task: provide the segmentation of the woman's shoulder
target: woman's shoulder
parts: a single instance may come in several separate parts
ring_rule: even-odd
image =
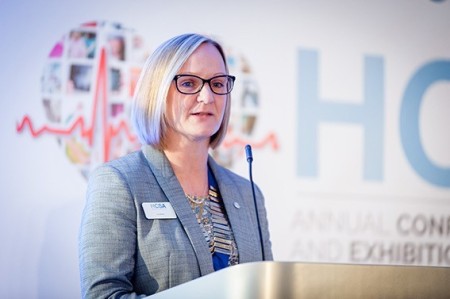
[[[128,167],[141,164],[144,160],[144,156],[141,150],[137,150],[120,157],[118,157],[105,163],[105,165],[111,166],[114,167]]]
[[[138,150],[125,155],[103,163],[96,167],[93,173],[117,172],[124,173],[129,173],[142,171],[142,169],[145,165],[145,159],[142,153],[142,151]]]

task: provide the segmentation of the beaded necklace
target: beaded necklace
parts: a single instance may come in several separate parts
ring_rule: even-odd
[[[198,196],[192,195],[185,193],[185,195],[190,202],[191,202],[191,206],[194,210],[194,212],[198,213],[201,215],[203,215],[204,206],[205,202],[209,197],[210,196]],[[197,211],[195,210],[196,208],[197,210]]]
[[[210,251],[213,256],[214,268],[217,270],[226,266],[238,264],[238,252],[233,233],[230,226],[215,179],[209,170],[208,174],[210,182],[208,196],[195,196],[187,194],[186,195],[190,205],[204,234],[206,242],[209,244]]]

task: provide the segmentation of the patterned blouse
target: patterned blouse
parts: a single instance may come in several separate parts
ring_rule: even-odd
[[[229,266],[238,264],[238,252],[234,237],[218,187],[217,183],[211,171],[208,168],[208,173],[209,193],[208,197],[199,197],[186,195],[199,224],[203,232],[205,239],[209,246],[210,251],[212,255],[214,270],[216,271]]]

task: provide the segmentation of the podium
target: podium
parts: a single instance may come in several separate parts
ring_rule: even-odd
[[[151,299],[186,298],[207,299],[279,299],[342,298],[347,299],[358,298],[425,298],[429,299],[450,298],[450,268],[440,267],[370,265],[330,264],[286,262],[256,262],[236,265],[224,269],[163,291],[145,298]]]

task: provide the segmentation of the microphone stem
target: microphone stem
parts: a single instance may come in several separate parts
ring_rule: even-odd
[[[260,224],[258,208],[256,198],[254,185],[252,173],[252,159],[248,159],[249,167],[249,175],[251,186],[253,199],[254,201],[256,215],[258,228],[260,241],[261,245],[262,255],[262,259],[264,262],[265,258],[265,255],[264,244],[262,236],[261,226]]]

